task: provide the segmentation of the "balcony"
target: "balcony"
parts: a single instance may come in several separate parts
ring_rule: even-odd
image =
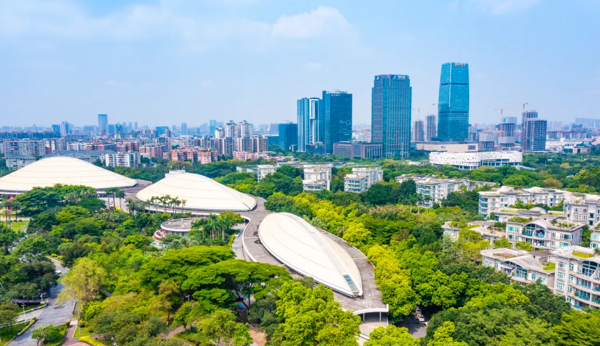
[[[578,298],[586,301],[590,301],[591,297],[588,295],[583,294],[579,292],[575,292],[577,293],[574,293],[574,296]]]

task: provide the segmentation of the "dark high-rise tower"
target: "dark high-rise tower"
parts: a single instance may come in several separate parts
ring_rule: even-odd
[[[423,142],[424,140],[425,133],[424,128],[424,121],[422,120],[416,120],[413,124],[413,129],[412,142]]]
[[[376,75],[374,82],[374,86],[372,89],[372,118],[371,143],[381,143],[383,147],[383,155],[386,157],[396,157],[407,158],[409,154],[411,131],[412,89],[410,82],[409,76],[403,75]]]
[[[464,140],[468,139],[469,109],[469,79],[468,64],[462,63],[446,63],[442,65],[438,107],[438,137],[441,141]]]
[[[538,111],[524,111],[522,117],[523,117],[522,130],[522,139],[521,143],[523,152],[538,152],[545,151],[547,130],[547,121],[538,118]]]
[[[107,114],[98,114],[98,123],[99,131],[102,132],[106,133],[108,129],[107,127],[108,125],[108,119]]]
[[[323,91],[323,96],[320,102],[319,126],[320,130],[319,136],[322,140],[325,147],[325,152],[330,154],[333,153],[333,144],[352,140],[352,94],[344,91]]]
[[[427,141],[431,141],[432,139],[437,137],[437,131],[436,116],[432,114],[433,115],[428,115],[426,118],[426,123],[425,140]]]

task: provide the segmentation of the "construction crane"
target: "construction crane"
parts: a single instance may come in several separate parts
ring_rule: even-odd
[[[420,108],[413,108],[413,110],[417,110],[418,114],[418,119],[416,120],[420,120]]]
[[[499,122],[502,122],[503,116],[503,111],[509,109],[517,109],[519,108],[509,107],[505,107],[501,108],[495,108],[495,110],[500,110],[501,117],[501,121]]]
[[[519,104],[523,106],[523,112],[525,112],[526,106],[529,104],[526,102],[510,102],[506,104]]]

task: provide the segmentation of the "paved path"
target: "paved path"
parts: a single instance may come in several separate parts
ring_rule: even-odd
[[[28,321],[34,318],[39,318],[39,316],[43,313],[45,309],[40,309],[33,311],[23,314],[22,314],[19,316],[17,321],[20,322],[24,321]]]
[[[42,310],[42,312],[39,316],[37,322],[22,335],[16,338],[7,345],[10,346],[37,346],[37,341],[31,338],[31,333],[37,328],[47,325],[61,325],[67,322],[67,320],[71,319],[75,304],[74,300],[69,301],[60,305],[56,305],[56,298],[64,286],[60,283],[50,290],[50,296],[48,300],[49,306]],[[54,264],[57,270],[60,270],[64,275],[70,270],[53,261]]]

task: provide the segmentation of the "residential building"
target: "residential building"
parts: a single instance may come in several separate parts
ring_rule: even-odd
[[[46,156],[46,140],[23,139],[19,139],[15,140],[11,139],[6,139],[3,143],[3,152],[6,157],[13,156]]]
[[[324,126],[322,140],[325,147],[325,154],[333,154],[333,143],[352,141],[352,94],[345,91],[323,91],[322,98],[319,104],[321,105],[321,114],[324,120]],[[281,137],[281,128],[280,135]]]
[[[279,125],[279,147],[284,150],[296,151],[298,146],[298,124],[292,123],[284,123]]]
[[[399,157],[407,160],[409,155],[411,132],[412,89],[409,76],[405,75],[394,75],[389,74],[375,76],[374,83],[372,90],[372,108],[371,143],[382,144],[382,148],[384,157]]]
[[[557,249],[574,245],[580,245],[584,224],[580,223],[571,223],[565,218],[561,216],[550,214],[547,214],[536,217],[527,218],[520,216],[515,216],[506,221],[506,239],[513,244],[520,242],[525,242],[529,243],[537,250]]]
[[[591,227],[600,225],[600,196],[580,193],[565,193],[565,197],[563,203],[564,212],[567,219],[572,222],[581,222],[586,224]]]
[[[255,136],[251,137],[251,146],[250,151],[254,153],[260,153],[264,152],[268,150],[268,138],[265,136]]]
[[[332,175],[332,164],[320,164],[316,165],[304,165],[304,170],[303,191],[309,191],[330,190],[331,179]]]
[[[596,254],[593,249],[577,246],[557,249],[551,252],[556,262],[556,277],[554,289],[555,294],[564,296],[566,301],[573,307],[579,309],[588,307],[594,309],[600,308],[600,256]]]
[[[107,133],[108,129],[108,118],[107,114],[98,114],[98,127],[100,132],[103,133]]]
[[[425,139],[424,122],[421,120],[417,120],[414,122],[413,129],[412,142],[423,142]]]
[[[527,252],[527,251],[502,248],[494,249],[480,251],[483,266],[492,267],[508,275],[514,281],[522,285],[532,284],[538,281],[553,290],[555,279],[555,269],[551,262],[552,254],[548,251]]]
[[[431,141],[435,138],[437,138],[437,131],[436,116],[432,114],[433,115],[428,115],[426,118],[426,123],[425,128],[426,126],[425,135],[425,141]]]
[[[461,169],[470,170],[485,166],[497,167],[506,166],[518,166],[522,161],[522,153],[515,151],[506,151],[502,152],[484,152],[462,153],[438,152],[431,152],[429,155],[429,160],[432,165],[450,165]]]
[[[298,151],[305,152],[307,145],[313,144],[321,142],[320,133],[320,121],[321,119],[319,115],[320,99],[318,98],[302,98],[297,101],[298,133]]]
[[[455,62],[442,64],[440,83],[438,107],[438,140],[443,141],[468,140],[469,114],[469,77],[468,64]]]
[[[257,178],[258,182],[259,182],[264,179],[267,175],[275,173],[279,167],[276,165],[258,165],[257,168]]]
[[[516,137],[517,117],[503,117],[500,126],[500,134],[498,137],[498,142],[500,149],[505,150],[511,150],[515,147]]]
[[[483,191],[479,192],[479,214],[486,218],[490,218],[492,213],[498,213],[503,209],[512,207],[519,201],[523,204],[542,204],[551,207],[558,206],[565,198],[565,191],[546,188],[536,187],[525,189],[520,189],[508,186],[504,186],[490,191]]]
[[[522,136],[521,144],[523,152],[541,152],[546,150],[547,121],[538,118],[538,111],[526,111],[523,113]]]
[[[152,158],[162,159],[163,155],[163,147],[159,145],[141,145],[139,149],[140,155],[147,158],[151,159]]]
[[[383,170],[379,167],[364,167],[362,168],[353,168],[351,174],[346,175],[344,179],[344,191],[349,192],[357,193],[361,193],[368,190],[372,184],[379,182],[383,180]]]
[[[11,156],[5,157],[6,165],[9,170],[17,170],[22,168],[36,161],[35,157],[33,156],[18,155],[16,156]]]
[[[342,156],[348,158],[364,158],[376,160],[382,157],[382,144],[362,143],[334,143],[333,150],[333,155],[338,156]]]
[[[466,179],[446,179],[428,175],[416,175],[407,174],[396,177],[396,181],[400,183],[410,180],[414,180],[417,188],[417,193],[423,197],[423,201],[418,204],[423,207],[432,208],[434,204],[440,204],[451,192],[459,192],[463,188],[468,191],[471,191],[477,187],[487,185],[492,186],[497,184],[494,183],[473,181]]]
[[[206,148],[179,148],[163,154],[165,158],[171,161],[188,161],[194,163],[206,164],[212,162],[217,162],[217,152]]]
[[[139,152],[131,151],[126,152],[122,152],[110,153],[104,154],[104,162],[106,166],[111,167],[135,167],[139,166],[141,161]]]
[[[502,239],[506,237],[505,230],[499,228],[495,226],[495,221],[478,221],[470,222],[466,225],[460,223],[456,221],[449,221],[442,225],[443,232],[444,230],[444,235],[448,237],[452,240],[458,240],[460,231],[466,226],[468,226],[470,231],[473,231],[482,234],[482,240],[489,241],[492,246],[494,246],[494,244],[497,240]]]

